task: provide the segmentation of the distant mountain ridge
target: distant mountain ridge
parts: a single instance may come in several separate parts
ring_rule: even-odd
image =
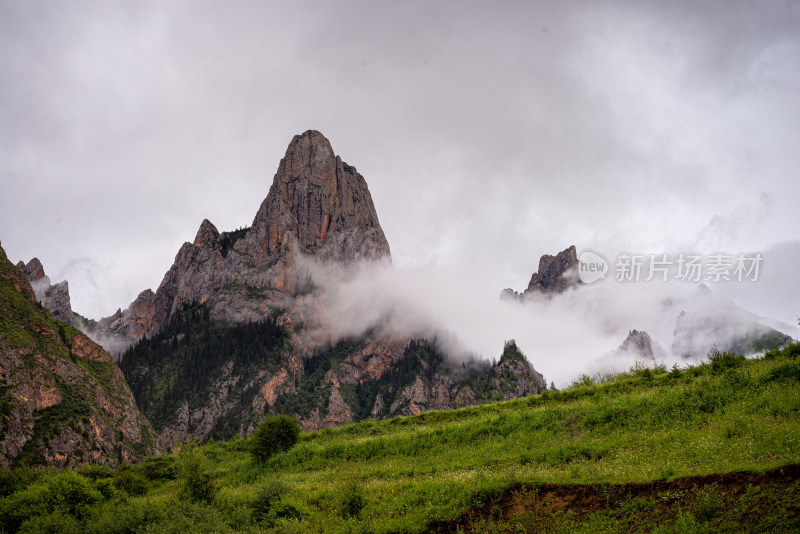
[[[792,340],[791,336],[769,325],[769,321],[745,310],[729,300],[715,297],[705,284],[700,284],[692,297],[685,299],[667,299],[660,303],[660,311],[642,310],[643,313],[661,313],[665,318],[678,316],[669,325],[673,332],[669,346],[673,355],[686,359],[702,360],[714,349],[750,355],[780,347]],[[509,288],[500,293],[500,299],[526,302],[536,295],[553,298],[569,290],[584,287],[577,274],[579,262],[574,244],[554,256],[547,254],[541,256],[537,273],[533,273],[528,287],[521,294]],[[631,325],[614,325],[618,328],[629,329],[629,333],[618,349],[600,358],[607,360],[617,358],[648,362],[662,362],[669,353],[646,332],[637,330]]]
[[[201,438],[247,433],[267,413],[288,413],[298,416],[307,430],[356,421],[366,417],[380,417],[475,404],[489,400],[538,393],[546,382],[526,361],[507,357],[497,366],[475,361],[448,362],[429,341],[372,332],[344,339],[334,339],[323,315],[325,293],[314,279],[314,268],[343,274],[360,262],[391,262],[391,254],[364,177],[334,153],[329,141],[319,132],[311,130],[293,137],[251,226],[221,234],[209,220],[203,220],[192,243],[184,243],[156,291],[144,290],[128,308],[98,321],[89,334],[122,357],[121,365],[142,409],[170,444],[194,436]]]

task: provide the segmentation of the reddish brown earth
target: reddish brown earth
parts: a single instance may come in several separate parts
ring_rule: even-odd
[[[769,486],[788,487],[800,479],[800,464],[792,464],[762,473],[739,472],[683,477],[669,481],[659,480],[645,483],[595,484],[563,484],[549,483],[516,485],[489,498],[484,505],[471,509],[458,518],[435,525],[428,531],[434,533],[463,532],[477,532],[471,526],[480,520],[501,517],[507,520],[524,515],[531,510],[552,512],[571,511],[578,521],[602,509],[614,507],[623,501],[640,498],[649,499],[659,499],[661,508],[670,508],[674,500],[687,496],[696,489],[713,484],[717,492],[725,499],[736,498],[744,494],[750,486]]]

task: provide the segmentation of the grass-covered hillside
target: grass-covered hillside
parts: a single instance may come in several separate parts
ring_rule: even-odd
[[[184,446],[182,452],[115,469],[91,465],[70,473],[4,471],[0,483],[0,528],[8,532],[422,532],[604,532],[631,531],[688,532],[722,531],[789,532],[800,530],[800,343],[753,361],[718,353],[712,362],[681,370],[639,368],[607,380],[583,379],[569,389],[491,405],[353,425],[301,435],[300,443],[260,464],[251,457],[248,439]]]

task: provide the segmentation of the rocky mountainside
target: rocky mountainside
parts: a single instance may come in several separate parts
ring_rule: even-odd
[[[513,342],[508,342],[498,364],[472,359],[455,362],[445,357],[435,341],[399,339],[378,335],[351,338],[317,350],[308,357],[299,357],[286,329],[273,320],[229,326],[214,325],[205,306],[201,305],[178,313],[164,330],[152,338],[142,340],[125,353],[121,366],[142,409],[168,443],[183,441],[189,437],[224,439],[251,432],[265,414],[290,414],[296,416],[307,431],[374,418],[378,419],[427,411],[462,407],[535,394],[545,388],[544,378],[534,370]]]
[[[52,286],[50,278],[46,275],[42,264],[38,258],[33,258],[26,264],[21,261],[16,265],[26,276],[34,292],[36,298],[50,313],[56,319],[71,325],[75,325],[70,299],[68,281],[63,281]]]
[[[654,341],[648,333],[644,331],[640,331],[633,329],[615,352],[615,356],[621,356],[646,363],[658,363],[664,360],[667,353],[658,343]]]
[[[317,131],[308,131],[293,138],[279,166],[268,194],[249,228],[221,233],[208,219],[202,222],[193,243],[184,243],[155,293],[150,290],[143,291],[129,307],[99,321],[89,334],[116,353],[135,341],[160,332],[176,312],[193,303],[206,303],[214,321],[232,323],[263,319],[275,311],[295,306],[296,297],[310,292],[313,288],[309,273],[302,263],[304,257],[313,257],[314,261],[347,265],[363,260],[390,260],[390,251],[364,178],[352,167],[335,155],[328,140]]]
[[[251,226],[230,232],[220,232],[208,219],[202,222],[192,243],[184,243],[156,291],[144,290],[128,308],[99,321],[89,334],[122,356],[121,366],[140,406],[170,444],[190,436],[223,438],[248,432],[267,413],[297,414],[305,428],[312,429],[370,418],[414,413],[536,393],[545,383],[523,358],[503,357],[498,365],[467,359],[457,364],[445,359],[434,342],[371,332],[345,339],[332,337],[324,292],[316,277],[318,272],[347,274],[349,268],[365,261],[390,261],[390,251],[364,178],[334,153],[328,140],[317,131],[308,131],[293,138]]]
[[[578,261],[576,247],[573,245],[554,256],[546,254],[540,257],[538,271],[533,274],[527,288],[521,294],[509,288],[505,289],[501,294],[502,298],[518,299],[528,297],[534,294],[540,294],[549,295],[561,293],[580,284],[577,272]]]
[[[28,277],[37,282],[46,278],[38,260],[28,263],[25,274],[8,261],[4,250],[0,246],[0,465],[41,464],[59,467],[74,466],[89,462],[105,462],[116,464],[123,460],[129,461],[162,451],[161,441],[137,407],[123,375],[108,353],[71,325],[57,320],[39,303]]]

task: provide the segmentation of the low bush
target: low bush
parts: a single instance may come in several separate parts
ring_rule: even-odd
[[[264,484],[258,491],[255,498],[251,504],[253,511],[254,518],[259,522],[267,518],[274,510],[281,498],[288,490],[287,486],[281,482],[273,479]]]
[[[262,462],[267,460],[276,454],[287,451],[293,447],[298,441],[300,433],[300,427],[296,419],[287,415],[268,417],[258,428],[251,439],[250,452],[256,460]]]
[[[800,361],[795,360],[784,363],[773,369],[764,377],[764,382],[800,382]]]
[[[717,374],[721,373],[729,369],[732,369],[740,366],[747,360],[744,356],[728,351],[720,351],[713,347],[708,354],[709,361],[711,362],[712,373]]]
[[[268,528],[273,526],[278,519],[300,519],[304,516],[300,509],[291,502],[286,499],[289,489],[285,484],[278,480],[273,480],[269,481],[259,489],[255,498],[251,504],[253,515],[255,520]]]
[[[44,471],[37,471],[30,467],[25,466],[12,469],[4,467],[0,467],[0,498],[11,495],[16,492],[24,489],[37,480],[46,472]]]
[[[699,488],[695,487],[694,492],[696,496],[695,512],[697,517],[703,521],[708,521],[719,515],[723,508],[723,501],[717,489],[716,483]]]
[[[362,510],[366,505],[366,499],[361,485],[355,480],[350,480],[345,486],[342,495],[340,506],[340,514],[346,517],[358,518]]]
[[[17,492],[0,502],[0,530],[7,532],[15,532],[28,520],[57,511],[74,517],[80,520],[90,507],[106,500],[103,494],[95,488],[89,480],[71,471],[66,471],[57,475],[42,480],[29,486],[25,489]]]
[[[179,476],[182,481],[181,495],[184,499],[192,502],[209,503],[213,500],[217,490],[215,482],[206,465],[207,460],[200,451],[195,441],[192,440],[184,446],[184,448],[179,457],[178,464],[178,470]]]
[[[119,471],[114,479],[113,483],[116,488],[123,491],[132,496],[140,496],[145,494],[148,488],[147,479],[139,473],[129,469]]]
[[[176,478],[178,474],[178,470],[175,457],[168,455],[146,457],[138,467],[144,476],[153,481],[162,480],[172,480]]]
[[[78,520],[74,517],[59,510],[49,513],[34,517],[23,523],[18,532],[20,534],[83,534],[83,530]]]
[[[88,479],[95,480],[114,477],[115,473],[113,468],[106,464],[86,464],[77,469],[77,472]]]

